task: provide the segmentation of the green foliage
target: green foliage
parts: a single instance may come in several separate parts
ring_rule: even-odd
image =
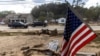
[[[1,12],[0,13],[0,18],[6,18],[4,17],[11,13],[16,13],[12,11],[3,11]]]
[[[54,19],[58,19],[60,17],[65,17],[66,15],[66,9],[67,11],[66,5],[67,7],[66,3],[59,4],[51,3],[49,4],[44,4],[37,7],[33,8],[31,13],[33,16],[34,17],[37,19],[37,18],[41,20],[47,19],[48,20],[54,18]],[[92,21],[90,20],[95,21],[96,21],[100,20],[100,6],[95,7],[85,8],[81,6],[75,6],[74,8],[78,13],[79,11],[80,16],[81,14],[83,18],[87,18],[87,21]]]
[[[32,12],[31,12],[33,17],[38,18],[40,13],[40,11],[38,7],[34,7],[34,11],[33,9]]]
[[[46,18],[47,17],[41,16],[39,17],[39,21],[44,21]]]
[[[33,16],[34,17],[39,19],[44,18],[50,20],[48,19],[56,18],[54,19],[61,17],[65,17],[66,13],[66,4],[65,3],[61,4],[57,4],[52,3],[48,4],[44,4],[40,6],[33,8],[31,13]]]

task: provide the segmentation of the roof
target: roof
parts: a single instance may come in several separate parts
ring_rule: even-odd
[[[12,17],[24,18],[26,18],[32,14],[9,14],[5,17],[7,18]]]

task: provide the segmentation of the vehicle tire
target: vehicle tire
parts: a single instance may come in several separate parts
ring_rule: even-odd
[[[46,27],[46,25],[43,25],[43,27]]]
[[[24,26],[24,28],[28,28],[28,26]]]
[[[36,27],[34,24],[33,27]]]

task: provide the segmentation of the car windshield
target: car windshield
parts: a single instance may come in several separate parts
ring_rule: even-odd
[[[26,23],[20,22],[19,23],[24,25]]]
[[[23,22],[19,22],[19,23],[24,24]]]

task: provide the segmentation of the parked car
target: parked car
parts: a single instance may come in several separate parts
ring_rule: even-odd
[[[15,28],[28,28],[28,25],[22,22],[11,22],[13,23],[9,23],[8,26],[8,27]]]
[[[39,22],[33,22],[32,26],[34,27],[37,26],[41,26],[46,27],[47,25],[48,24],[43,22],[37,21]]]

